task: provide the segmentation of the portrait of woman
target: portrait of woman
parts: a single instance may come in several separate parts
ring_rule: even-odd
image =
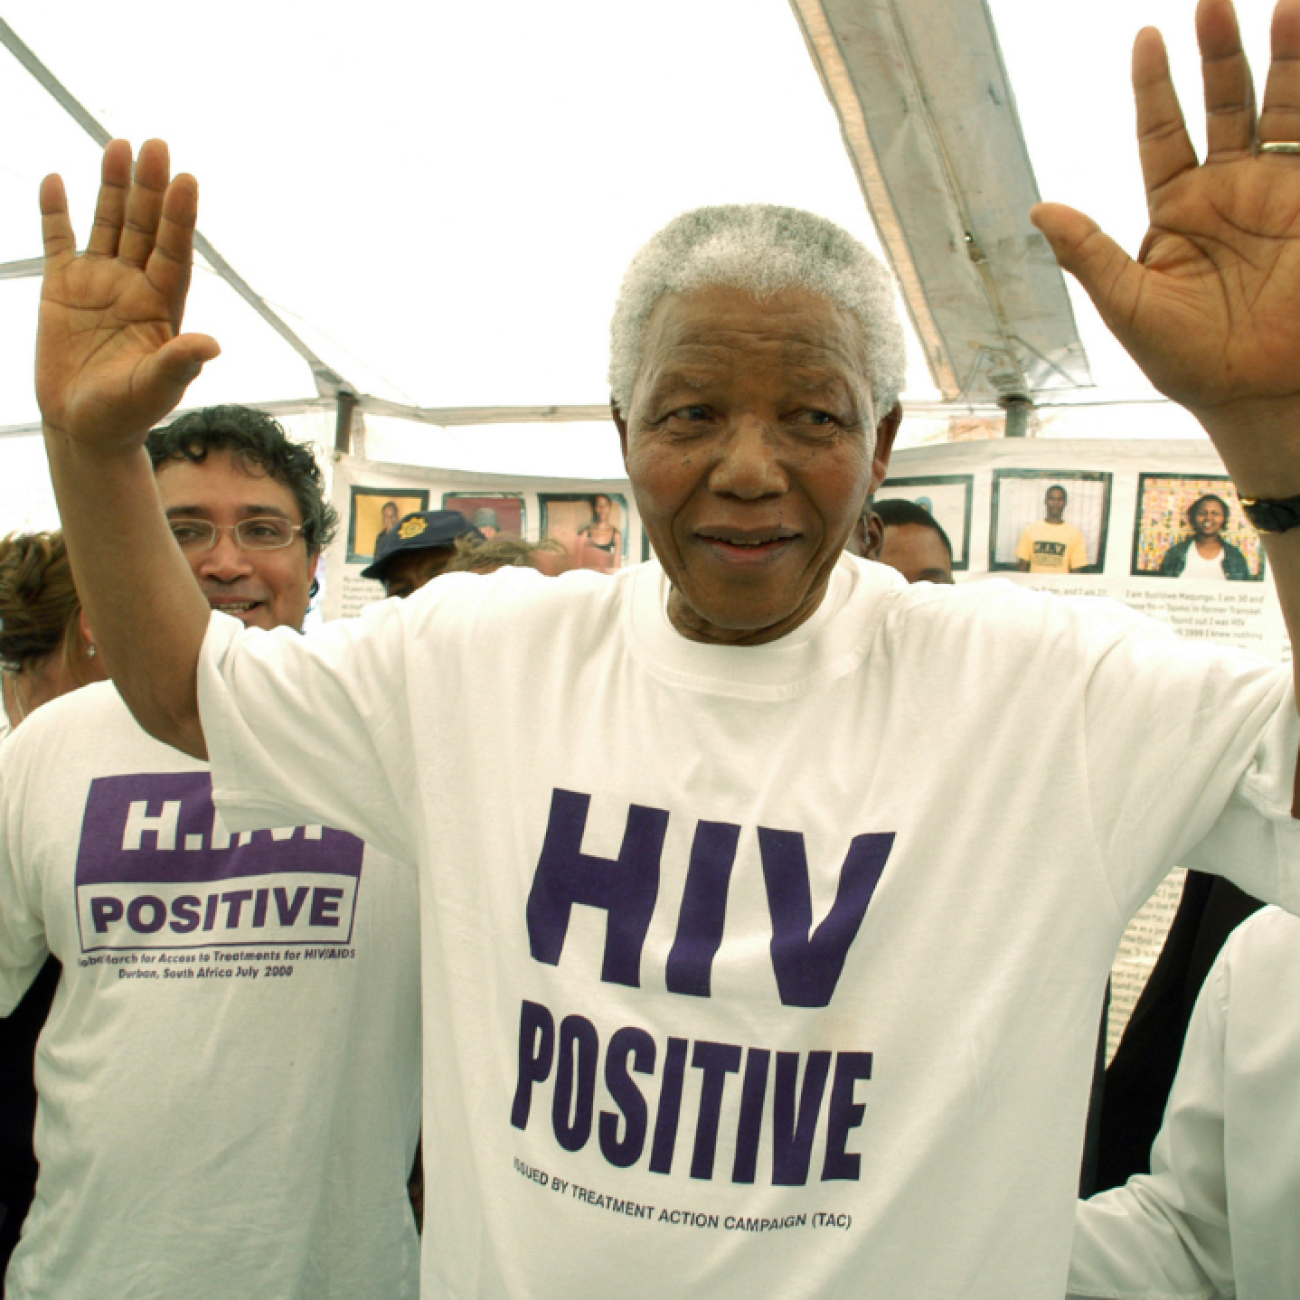
[[[613,521],[613,502],[607,494],[599,493],[592,497],[592,520],[578,530],[578,537],[584,544],[581,559],[581,567],[608,572],[618,567],[622,551],[622,533]]]
[[[1187,520],[1192,535],[1172,544],[1162,558],[1158,572],[1161,576],[1216,580],[1251,581],[1255,577],[1243,552],[1224,538],[1222,533],[1230,518],[1230,509],[1225,500],[1216,494],[1208,493],[1197,498],[1187,510]]]

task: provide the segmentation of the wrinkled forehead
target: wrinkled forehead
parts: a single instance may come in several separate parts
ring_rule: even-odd
[[[764,359],[805,375],[811,381],[827,377],[869,387],[866,333],[857,317],[822,295],[809,290],[790,288],[758,296],[743,288],[718,283],[682,294],[667,293],[656,302],[645,327],[641,369],[635,387],[654,382],[665,369],[724,367],[739,357]]]

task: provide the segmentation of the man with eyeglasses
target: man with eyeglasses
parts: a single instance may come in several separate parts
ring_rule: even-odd
[[[145,735],[108,684],[48,705],[7,744],[0,770],[0,1012],[10,1012],[49,951],[62,958],[64,973],[36,1058],[38,1187],[5,1283],[9,1300],[119,1298],[170,1300],[413,1297],[418,1294],[418,1240],[406,1188],[420,1123],[416,875],[342,832],[317,825],[231,836],[214,813],[208,769]],[[307,611],[317,559],[336,527],[313,456],[260,411],[226,405],[193,412],[150,434],[148,447],[171,531],[210,605],[254,628],[298,630]]]
[[[148,448],[172,531],[212,608],[239,618],[247,627],[300,627],[313,589],[315,564],[323,544],[332,534],[335,520],[306,469],[289,466],[310,453],[290,443],[272,420],[248,408],[227,406],[186,415],[150,435]]]

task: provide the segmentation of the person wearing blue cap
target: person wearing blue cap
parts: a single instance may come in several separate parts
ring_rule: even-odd
[[[456,539],[465,536],[483,540],[483,534],[460,513],[454,510],[412,512],[402,519],[395,529],[380,536],[375,560],[362,573],[362,577],[374,579],[382,583],[387,597],[406,598],[444,571],[454,556]]]

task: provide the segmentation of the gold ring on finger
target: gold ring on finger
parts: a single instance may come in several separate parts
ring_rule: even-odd
[[[1268,154],[1291,155],[1300,155],[1300,141],[1275,141],[1273,142],[1260,142],[1257,146],[1256,154],[1263,155]]]

